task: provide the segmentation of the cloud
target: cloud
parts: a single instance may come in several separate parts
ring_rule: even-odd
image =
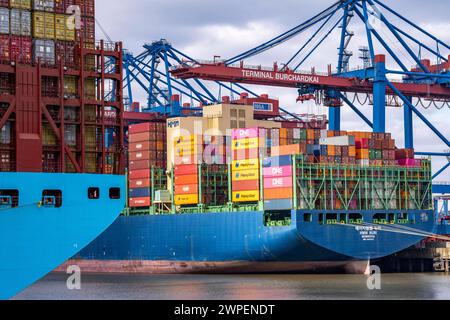
[[[162,38],[167,39],[178,49],[197,59],[212,59],[214,55],[219,55],[223,58],[229,58],[247,50],[301,23],[332,4],[334,1],[322,0],[313,1],[301,0],[283,0],[276,2],[269,0],[246,1],[236,0],[223,1],[213,0],[208,1],[200,0],[129,0],[125,2],[105,0],[96,0],[97,18],[112,39],[123,39],[126,47],[136,53],[142,51],[142,45]],[[394,0],[383,0],[385,4],[444,41],[450,44],[450,24],[448,20],[448,11],[450,0],[428,0],[425,9],[423,0],[398,1]],[[340,30],[336,29],[304,63],[301,68],[307,70],[314,66],[318,71],[326,71],[328,63],[337,66]],[[308,30],[301,35],[282,45],[245,62],[252,64],[260,64],[269,66],[275,61],[282,63],[287,61],[313,34],[315,30]],[[309,104],[295,104],[296,90],[268,87],[249,86],[257,93],[268,93],[274,97],[279,97],[282,106],[291,111],[299,113],[312,112],[322,114],[327,112],[326,108]],[[424,151],[443,151],[446,146],[415,116],[415,133],[416,149]],[[450,138],[449,107],[439,111],[434,108],[427,109],[417,108],[438,128],[446,138]],[[361,66],[363,61],[359,59],[359,47],[367,43],[364,25],[351,23],[351,29],[355,34],[348,49],[353,52],[351,67]],[[388,108],[387,126],[397,140],[400,148],[403,144],[403,109]],[[409,68],[416,63],[402,48],[398,40],[385,28],[376,30]],[[388,18],[414,38],[435,49],[436,42],[417,31],[413,31],[410,25],[383,10]],[[350,108],[343,108],[343,129],[369,129],[354,113]],[[371,106],[360,106],[361,111],[371,118],[372,114]],[[387,62],[388,68],[399,69],[395,61],[388,56]],[[414,52],[419,53],[419,46],[410,40],[405,40]],[[378,53],[388,54],[378,41],[374,40]],[[434,162],[436,171],[447,161],[441,158]],[[450,52],[441,46],[440,51],[445,57]],[[422,47],[422,58],[431,57]],[[138,97],[145,102],[145,95],[139,92]],[[449,171],[441,179],[450,180]],[[98,37],[104,37],[99,31]],[[297,58],[297,63],[303,59]],[[355,16],[353,20],[360,19]]]

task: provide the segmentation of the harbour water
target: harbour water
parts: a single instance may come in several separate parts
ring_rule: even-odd
[[[437,273],[422,273],[418,274],[381,274],[381,290],[369,290],[367,284],[368,278],[361,275],[92,275],[81,275],[81,290],[68,290],[67,285],[68,274],[51,274],[16,296],[14,300],[339,300],[343,299],[356,300],[360,299],[369,300],[388,300],[392,299],[411,300],[450,300],[450,275]]]

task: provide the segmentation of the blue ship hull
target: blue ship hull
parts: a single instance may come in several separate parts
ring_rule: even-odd
[[[339,267],[345,268],[367,266],[367,261],[384,257],[405,249],[423,240],[424,236],[410,231],[431,232],[435,229],[433,211],[408,211],[409,219],[415,224],[381,227],[385,229],[396,228],[389,231],[381,230],[376,226],[367,228],[355,225],[323,224],[319,223],[319,215],[327,212],[291,211],[291,226],[279,227],[269,227],[264,225],[264,212],[237,212],[120,217],[113,225],[80,253],[77,257],[87,270],[94,272],[265,272],[282,271],[298,271]],[[386,212],[362,211],[365,222],[371,222],[375,213],[401,213],[394,211]],[[312,214],[312,221],[305,219],[305,214]]]
[[[124,194],[122,199],[109,199],[109,188],[120,188],[124,192],[124,176],[73,174],[17,173],[0,173],[0,190],[14,190],[18,192],[18,207],[0,206],[0,299],[8,299],[41,278],[82,249],[112,224],[124,207]],[[57,190],[62,192],[62,202],[60,207],[41,204],[44,190]],[[89,187],[98,187],[100,191],[100,198],[96,200],[88,200],[88,191]]]

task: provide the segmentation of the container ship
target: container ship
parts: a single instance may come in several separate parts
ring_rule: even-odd
[[[150,122],[131,125],[128,131],[128,207],[120,218],[108,229],[74,258],[85,272],[164,273],[209,273],[288,272],[342,270],[352,273],[364,272],[371,261],[396,253],[417,243],[430,235],[435,227],[432,203],[432,184],[431,165],[429,159],[416,159],[413,149],[398,149],[390,133],[330,131],[325,118],[290,121],[279,120],[278,102],[265,95],[254,99],[243,93],[236,102],[225,96],[222,104],[203,106],[201,113],[168,119],[164,122]]]
[[[42,277],[82,249],[113,223],[123,209],[125,201],[125,188],[123,140],[123,109],[121,93],[122,81],[122,49],[120,43],[95,42],[94,0],[62,0],[56,1],[0,0],[0,262],[0,299],[8,299]]]

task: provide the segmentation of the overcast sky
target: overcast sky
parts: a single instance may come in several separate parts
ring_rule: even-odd
[[[167,39],[174,47],[196,59],[212,59],[214,55],[229,58],[245,51],[299,24],[333,4],[333,1],[321,0],[255,0],[251,1],[233,0],[224,1],[210,0],[130,0],[124,1],[96,0],[97,18],[112,39],[124,41],[124,47],[136,54],[142,52],[142,45],[163,38]],[[383,0],[386,4],[436,36],[446,43],[450,43],[450,0]],[[336,67],[339,30],[335,30],[305,63],[302,69],[316,67],[316,71],[326,71],[328,63]],[[246,61],[251,64],[260,64],[269,66],[275,61],[282,63],[288,60],[313,33],[306,33],[275,49]],[[295,104],[296,90],[258,87],[252,87],[258,93],[268,93],[272,96],[280,98],[281,104],[290,110],[300,113],[326,113],[327,109],[309,104]],[[416,150],[442,152],[448,148],[415,117],[415,130]],[[428,110],[420,109],[445,136],[450,140],[450,109],[445,107],[439,111],[433,108]],[[397,108],[388,108],[387,130],[393,133],[399,147],[403,146],[402,110]],[[367,44],[363,25],[355,20],[349,28],[355,32],[350,48],[355,54],[351,61],[351,68],[362,64],[358,57],[358,46]],[[348,108],[344,108],[342,130],[370,129]],[[378,31],[405,63],[407,67],[413,66],[414,62],[400,47],[400,45],[385,28]],[[436,48],[436,43],[424,37],[396,19],[391,19],[395,24],[432,48]],[[441,158],[434,161],[435,171],[442,167],[446,160]],[[361,110],[371,119],[371,106],[362,106]],[[450,181],[450,169],[439,180]],[[450,55],[449,51],[441,47],[440,51],[445,56]],[[390,67],[394,67],[394,60],[388,57],[387,62]],[[106,37],[97,29],[97,37],[102,38]],[[377,43],[377,53],[385,53]],[[419,49],[410,42],[411,47],[416,51]]]

